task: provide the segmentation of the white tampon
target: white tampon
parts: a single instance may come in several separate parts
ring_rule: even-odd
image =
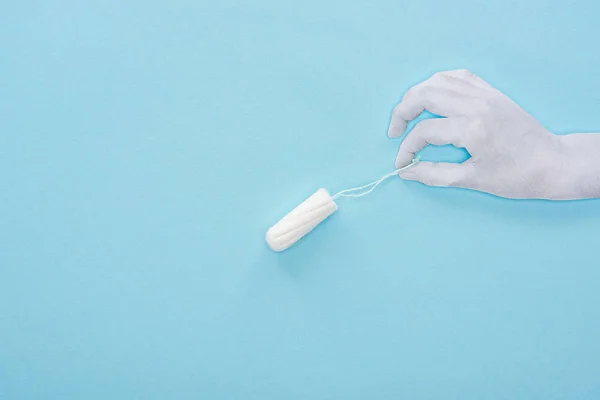
[[[385,175],[379,179],[366,185],[359,187],[340,191],[332,197],[325,188],[321,188],[289,213],[268,230],[266,234],[266,240],[270,248],[275,251],[283,251],[291,246],[311,231],[318,225],[338,209],[335,199],[342,197],[361,197],[370,193],[381,183],[385,180],[396,175],[401,171],[410,167],[417,163],[420,160],[416,157],[410,164]]]
[[[271,249],[275,251],[282,251],[288,248],[308,233],[329,216],[335,212],[338,208],[332,197],[329,194],[326,189],[321,188],[284,217],[267,231],[266,240]]]

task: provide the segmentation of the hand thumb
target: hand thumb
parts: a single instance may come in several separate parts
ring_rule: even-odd
[[[398,173],[402,179],[414,181],[418,181],[429,186],[440,186],[469,187],[468,182],[470,178],[471,165],[467,163],[458,164],[456,163],[443,163],[420,162]]]

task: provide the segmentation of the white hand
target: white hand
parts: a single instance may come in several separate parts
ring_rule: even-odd
[[[600,196],[600,135],[578,134],[560,136],[552,134],[508,97],[468,70],[457,70],[437,73],[428,80],[417,85],[408,91],[401,102],[394,110],[388,134],[392,138],[401,136],[405,131],[407,122],[414,119],[425,110],[447,118],[427,119],[417,124],[401,145],[395,167],[407,165],[419,150],[428,144],[439,145],[450,144],[467,149],[472,157],[462,164],[421,162],[399,174],[403,179],[416,180],[431,186],[453,186],[478,190],[509,198],[580,199]]]

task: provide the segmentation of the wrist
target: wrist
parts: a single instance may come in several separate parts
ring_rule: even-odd
[[[592,134],[571,134],[567,135],[554,135],[554,154],[548,159],[552,164],[548,169],[549,192],[547,198],[559,200],[569,200],[593,198],[600,198],[600,135]]]

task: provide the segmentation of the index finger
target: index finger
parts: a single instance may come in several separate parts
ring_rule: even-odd
[[[388,136],[393,138],[401,136],[404,132],[408,122],[419,116],[423,111],[427,110],[437,115],[446,117],[466,115],[476,100],[474,91],[475,87],[462,80],[457,79],[451,76],[438,73],[427,80],[411,88],[405,95],[400,103],[395,107],[388,132]]]

